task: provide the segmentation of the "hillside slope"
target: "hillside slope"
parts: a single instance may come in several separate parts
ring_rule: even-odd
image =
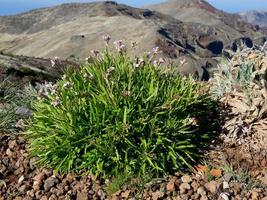
[[[247,22],[263,27],[267,27],[267,10],[263,11],[251,11],[239,13],[239,14],[242,18],[244,20]]]
[[[117,40],[122,39],[129,47],[132,40],[138,42],[138,46],[137,53],[141,53],[151,50],[154,46],[159,46],[163,52],[163,54],[179,64],[183,70],[183,74],[194,71],[203,73],[203,67],[211,63],[210,58],[220,56],[225,48],[230,48],[235,51],[242,40],[250,47],[256,42],[262,42],[264,36],[260,30],[255,30],[254,26],[244,23],[237,17],[238,20],[206,4],[206,2],[194,0],[174,0],[158,6],[152,6],[152,8],[160,7],[159,12],[146,9],[139,9],[109,1],[105,2],[64,4],[59,6],[34,10],[29,12],[11,16],[0,17],[0,51],[17,55],[33,56],[38,57],[49,58],[57,56],[63,59],[74,58],[83,60],[90,55],[90,50],[104,47],[101,37],[106,34],[110,34],[113,40]],[[185,17],[180,17],[176,13],[180,13]],[[187,16],[191,16],[191,20],[186,20]],[[204,23],[198,20],[200,16]],[[190,9],[193,5],[194,9]]]
[[[249,38],[253,39],[258,43],[262,43],[264,35],[257,27],[243,21],[241,17],[235,14],[230,14],[217,9],[204,0],[170,0],[165,2],[158,4],[148,6],[147,8],[161,12],[165,14],[170,15],[181,21],[185,22],[194,23],[198,23],[202,25],[207,25],[212,27],[216,32],[215,37],[220,38],[225,44],[229,44],[233,40],[239,38]],[[209,36],[204,38],[206,41]],[[251,42],[247,40],[248,43]]]

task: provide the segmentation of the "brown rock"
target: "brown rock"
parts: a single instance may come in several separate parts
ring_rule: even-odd
[[[66,178],[69,183],[73,182],[75,179],[73,175],[69,174],[67,174]]]
[[[181,194],[185,194],[187,191],[191,189],[191,186],[187,183],[183,183],[179,186],[180,192]]]
[[[195,181],[194,180],[191,184],[191,188],[192,187],[194,191],[197,191],[200,185],[200,184]]]
[[[265,177],[260,178],[260,181],[265,185],[267,185],[267,175],[263,176]]]
[[[6,155],[10,157],[14,156],[13,155],[13,152],[8,148],[6,151]]]
[[[202,186],[197,189],[197,193],[201,195],[202,196],[206,196],[206,192],[203,186]]]
[[[23,200],[23,197],[17,197],[13,200]],[[2,200],[1,196],[0,195],[0,200]]]
[[[12,140],[8,142],[8,146],[9,148],[14,150],[14,149],[17,145],[16,140]]]
[[[49,169],[51,170],[47,169],[44,169],[43,171],[47,177],[49,177],[53,175],[53,170]],[[32,159],[31,158],[31,160],[32,160]]]
[[[41,183],[40,185],[39,182],[35,181],[33,183],[32,189],[33,187],[34,191],[38,191],[40,188]]]
[[[258,200],[259,199],[259,195],[258,192],[254,191],[252,191],[251,195],[251,199],[254,200]]]
[[[218,183],[215,181],[211,181],[209,182],[204,185],[207,190],[213,194],[217,193],[216,192]]]
[[[208,198],[205,194],[205,196],[201,196],[200,200],[208,200]]]
[[[159,195],[157,190],[156,192],[153,192],[152,195],[152,200],[158,200],[159,199]]]
[[[182,194],[181,197],[183,200],[189,200],[190,198],[191,197],[187,194]]]
[[[35,195],[36,199],[40,199],[42,195],[42,190],[41,192],[40,190],[36,192]]]
[[[123,198],[128,199],[130,194],[130,190],[128,190],[126,191],[121,193],[121,197]]]
[[[41,184],[44,178],[45,174],[44,172],[42,172],[38,173],[35,177],[34,175],[33,179],[36,183],[37,184]]]
[[[56,195],[54,194],[52,194],[49,198],[48,200],[57,200],[58,199]]]
[[[235,195],[236,195],[240,194],[241,190],[241,187],[239,183],[235,183],[233,187],[234,196]]]
[[[27,189],[27,186],[26,185],[22,185],[22,186],[18,188],[18,191],[22,193],[22,194],[26,194],[25,193]]]
[[[33,190],[29,190],[28,192],[27,190],[27,196],[32,197],[36,196],[35,195]]]
[[[185,183],[191,183],[192,182],[192,178],[188,175],[185,175],[181,177],[182,182]]]
[[[85,190],[82,191],[77,193],[77,199],[82,200],[89,200],[87,191]]]
[[[117,195],[113,194],[111,198],[111,200],[119,200],[120,199]]]
[[[175,191],[175,185],[174,180],[173,182],[172,180],[168,182],[166,186],[166,188],[168,192],[172,192]]]

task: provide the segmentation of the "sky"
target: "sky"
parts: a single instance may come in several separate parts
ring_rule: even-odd
[[[51,6],[64,3],[75,2],[90,2],[93,0],[0,0],[0,15],[7,15],[14,14],[30,10],[36,8]],[[251,10],[267,9],[267,0],[208,0],[211,4],[220,9],[231,13],[244,11]],[[126,4],[137,7],[141,7],[148,4],[158,3],[163,1],[165,0],[145,0],[147,1],[141,0],[118,0],[117,2]]]

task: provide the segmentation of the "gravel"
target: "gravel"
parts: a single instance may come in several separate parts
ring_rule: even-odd
[[[226,172],[222,177],[211,180],[206,176],[201,173],[183,174],[177,173],[173,176],[166,177],[160,181],[156,181],[145,185],[142,191],[132,188],[125,187],[111,196],[108,197],[105,191],[106,186],[109,182],[108,180],[103,184],[98,181],[94,181],[91,176],[82,176],[79,174],[70,174],[62,175],[56,174],[52,169],[38,168],[33,164],[36,159],[30,161],[27,149],[27,143],[24,137],[11,135],[0,135],[0,200],[30,200],[34,199],[47,200],[89,200],[93,199],[100,200],[113,199],[111,200],[132,199],[149,199],[153,200],[166,199],[179,199],[183,200],[196,199],[206,200],[210,199],[225,200],[232,199],[243,200],[247,199],[258,200],[267,200],[266,179],[267,175],[261,177],[262,182],[260,187],[252,187],[246,190],[242,184],[232,180]]]

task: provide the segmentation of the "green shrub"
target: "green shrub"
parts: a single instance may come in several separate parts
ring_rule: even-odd
[[[217,97],[222,97],[224,94],[232,92],[238,88],[246,88],[255,78],[255,63],[251,61],[239,61],[238,65],[233,67],[233,63],[230,61],[225,59],[225,60],[220,61],[222,62],[218,65],[218,68],[214,74],[214,77],[212,83],[211,92],[212,96]]]
[[[149,61],[138,59],[134,62],[124,53],[115,54],[105,53],[101,55],[96,54],[97,58],[91,63],[85,65],[76,71],[68,70],[62,79],[56,85],[48,84],[42,91],[44,97],[34,103],[34,114],[27,133],[31,141],[30,150],[32,156],[38,156],[40,164],[53,168],[57,171],[62,172],[85,170],[101,177],[110,177],[124,171],[138,175],[150,173],[154,176],[165,174],[174,170],[178,170],[186,166],[190,166],[191,161],[197,156],[195,143],[201,144],[202,135],[195,132],[194,119],[199,113],[200,107],[209,102],[209,98],[202,92],[202,85],[189,78],[183,78],[174,74],[162,67],[156,66]]]
[[[3,80],[5,81],[0,82],[0,132],[12,132],[17,131],[16,124],[19,119],[26,118],[25,116],[18,116],[18,114],[16,114],[16,110],[21,106],[25,107],[30,108],[30,103],[33,99],[32,93],[30,93],[31,88],[29,87],[25,87],[25,89],[23,89],[14,83],[7,79]]]

